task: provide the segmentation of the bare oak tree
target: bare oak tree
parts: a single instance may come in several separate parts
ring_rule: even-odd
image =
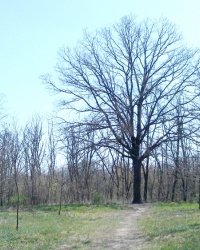
[[[117,24],[110,28],[105,28],[93,34],[85,33],[84,38],[73,51],[68,48],[60,50],[60,60],[57,65],[58,81],[54,81],[48,76],[44,77],[45,81],[55,92],[62,93],[63,100],[61,104],[68,110],[76,111],[82,119],[72,125],[82,125],[82,128],[90,126],[90,129],[94,130],[102,147],[116,148],[121,154],[132,159],[133,167],[133,203],[141,203],[141,170],[143,160],[147,158],[155,148],[170,139],[176,139],[177,114],[174,110],[174,102],[182,96],[179,106],[186,107],[184,115],[189,118],[184,121],[189,121],[191,115],[188,104],[195,98],[194,93],[195,84],[198,80],[199,60],[197,50],[189,49],[183,44],[182,37],[176,30],[175,26],[164,19],[153,21],[147,20],[139,23],[131,16],[126,16]]]

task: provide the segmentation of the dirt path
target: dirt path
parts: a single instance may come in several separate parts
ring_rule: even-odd
[[[58,248],[64,250],[68,249],[72,250],[73,249],[96,250],[110,250],[114,249],[119,250],[142,250],[147,249],[149,250],[147,242],[146,237],[141,231],[138,225],[138,219],[146,212],[149,207],[148,205],[142,205],[144,204],[137,205],[133,205],[128,205],[127,209],[123,210],[118,213],[113,213],[105,215],[110,217],[110,221],[116,221],[116,217],[119,224],[111,230],[105,227],[103,233],[100,228],[101,237],[93,238],[89,243],[84,245],[82,244],[80,245],[80,242],[83,242],[83,239],[79,238],[79,239],[75,236],[74,240],[75,244],[65,244]],[[72,241],[74,239],[71,237]],[[79,244],[78,246],[77,239]]]
[[[110,234],[110,240],[104,243],[103,246],[100,246],[96,249],[116,249],[131,250],[135,250],[148,249],[148,247],[145,236],[140,230],[137,224],[138,218],[148,209],[147,205],[140,204],[142,205],[129,205],[128,210],[124,212],[126,213],[121,214],[122,220],[120,221],[121,227]]]

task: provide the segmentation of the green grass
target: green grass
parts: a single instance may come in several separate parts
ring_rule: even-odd
[[[72,204],[62,205],[61,213],[64,212],[72,212],[70,211],[77,212],[83,212],[81,213],[87,212],[85,213],[92,212],[96,213],[104,211],[110,212],[113,210],[121,210],[125,208],[125,207],[126,206],[114,203],[112,204],[98,204],[94,205],[88,204]],[[53,211],[55,212],[59,210],[59,209],[58,205],[50,205],[52,206],[46,205],[38,205],[40,206],[35,206],[34,209],[44,211]]]
[[[109,237],[110,230],[119,227],[119,220],[117,215],[113,220],[113,215],[124,211],[123,210],[124,206],[114,204],[109,205],[66,205],[62,206],[61,216],[58,215],[59,206],[39,206],[32,208],[21,210],[19,216],[19,230],[16,232],[16,215],[15,211],[5,210],[0,213],[0,250],[23,249],[89,249],[90,245],[96,242],[101,242],[101,238]]]
[[[143,229],[147,234],[152,246],[151,249],[160,250],[195,250],[200,249],[200,211],[197,204],[179,203],[160,203],[154,205],[149,212],[142,218],[141,223]]]

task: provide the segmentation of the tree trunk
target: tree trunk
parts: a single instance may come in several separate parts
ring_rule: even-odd
[[[137,160],[139,159],[135,157],[133,160],[133,172],[134,176],[133,181],[134,179],[133,192],[133,199],[132,203],[134,204],[138,204],[142,203],[141,196],[141,169],[142,165],[140,160]]]
[[[188,186],[187,180],[188,179],[184,180],[184,177],[182,177],[182,198],[184,202],[187,202]]]
[[[144,175],[144,202],[147,202],[147,198],[148,186],[148,169],[147,171]]]
[[[148,185],[149,170],[149,157],[148,157],[146,162],[146,166],[145,167],[142,163],[143,170],[144,182],[144,194],[143,192],[144,196],[144,202],[147,202]]]
[[[178,180],[178,172],[176,168],[175,175],[172,188],[171,202],[174,202],[175,196],[176,187]]]

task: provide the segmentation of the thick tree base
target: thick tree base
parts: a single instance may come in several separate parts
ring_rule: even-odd
[[[140,200],[141,201],[137,201],[133,200],[131,204],[144,204],[144,202]]]

